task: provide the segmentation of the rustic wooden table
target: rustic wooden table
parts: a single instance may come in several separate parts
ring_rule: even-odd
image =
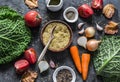
[[[43,19],[41,26],[39,28],[35,28],[31,29],[32,35],[32,40],[28,47],[28,48],[32,47],[36,50],[38,55],[40,54],[43,48],[43,46],[40,40],[40,33],[41,29],[44,25],[47,22],[51,20],[61,20],[65,21],[63,17],[63,13],[64,9],[70,6],[76,7],[76,8],[80,5],[84,3],[86,3],[90,4],[91,2],[91,0],[64,0],[64,4],[63,8],[59,11],[55,13],[48,11],[45,4],[45,0],[39,0],[39,7],[35,10],[39,11]],[[68,49],[63,52],[58,53],[54,53],[49,51],[47,52],[45,57],[48,62],[49,62],[50,58],[51,59],[60,66],[65,65],[69,66],[73,68],[77,76],[76,82],[83,82],[82,77],[81,79],[81,74],[78,73],[74,65],[69,52],[69,49]],[[15,61],[12,62],[4,65],[0,65],[0,82],[19,82],[21,77],[21,76],[16,74],[14,67],[14,63]],[[101,13],[97,13],[99,14],[95,14],[93,18],[88,20],[84,19],[83,19],[79,17],[79,19],[76,23],[72,24],[68,23],[71,27],[73,31],[74,35],[73,36],[73,41],[71,45],[77,45],[76,41],[79,36],[77,32],[78,32],[77,25],[80,22],[86,22],[86,26],[84,27],[91,26],[95,26],[95,21],[100,22],[104,24],[108,21]],[[4,6],[5,5],[10,7],[17,11],[21,14],[24,15],[27,11],[31,10],[24,4],[24,0],[0,0],[0,6]],[[91,61],[89,70],[88,79],[87,78],[86,82],[102,82],[102,78],[96,75],[92,61],[91,59]],[[55,69],[49,69],[48,71],[43,74],[39,74],[37,79],[36,82],[53,82],[52,77],[52,75]],[[120,10],[120,4],[119,6],[120,0],[109,0],[112,3],[116,6],[117,10],[115,14],[115,15],[112,20],[119,22]],[[31,65],[31,69],[35,70],[39,72],[37,65],[33,65],[32,67]],[[101,33],[97,32],[95,38],[100,38],[98,37],[105,34],[103,33]],[[80,53],[84,52],[88,52],[79,46],[79,51]],[[108,0],[107,0],[104,0],[104,6],[107,2],[108,4]],[[120,35],[120,32],[119,33]]]

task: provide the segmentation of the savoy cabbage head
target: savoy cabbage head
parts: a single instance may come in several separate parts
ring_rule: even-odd
[[[93,60],[97,75],[101,75],[102,76],[106,78],[104,78],[105,82],[119,82],[120,80],[120,36],[109,36],[107,35],[103,37],[102,42],[99,47],[97,51],[95,52]]]
[[[4,64],[9,62],[21,55],[22,52],[24,51],[31,39],[31,35],[30,31],[25,25],[23,17],[20,15],[15,11],[8,7],[4,6],[3,6],[1,7],[0,8],[0,64]]]

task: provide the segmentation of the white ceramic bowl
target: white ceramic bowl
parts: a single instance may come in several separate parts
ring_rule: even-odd
[[[60,3],[57,5],[49,5],[50,0],[46,0],[46,5],[49,10],[54,12],[58,11],[62,8],[63,4],[63,0],[60,0]]]
[[[76,8],[72,7],[68,7],[68,9],[67,7],[63,13],[63,16],[66,21],[70,23],[73,23],[77,21],[78,19],[78,12]],[[69,20],[66,16],[67,11],[68,12],[71,11],[75,13],[75,18],[73,20]]]
[[[57,81],[56,77],[59,71],[65,69],[69,70],[71,72],[72,76],[72,81],[70,82],[75,82],[76,78],[76,75],[74,71],[71,67],[67,66],[62,66],[58,67],[54,72],[53,75],[53,82],[57,82]]]

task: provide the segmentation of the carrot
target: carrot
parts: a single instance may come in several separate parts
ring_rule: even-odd
[[[77,69],[80,73],[82,73],[81,66],[81,62],[78,49],[77,46],[71,46],[70,48],[70,52],[75,65]]]
[[[82,56],[82,76],[83,80],[86,80],[87,78],[89,66],[90,60],[90,54],[87,53],[83,53]]]

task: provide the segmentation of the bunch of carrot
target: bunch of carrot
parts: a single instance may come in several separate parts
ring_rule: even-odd
[[[80,59],[78,47],[77,49],[77,46],[71,46],[70,48],[70,52],[73,60],[77,69],[81,74],[82,72],[82,76],[83,80],[86,80],[87,78],[89,66],[90,60],[90,54],[86,53],[82,53],[82,58]]]

